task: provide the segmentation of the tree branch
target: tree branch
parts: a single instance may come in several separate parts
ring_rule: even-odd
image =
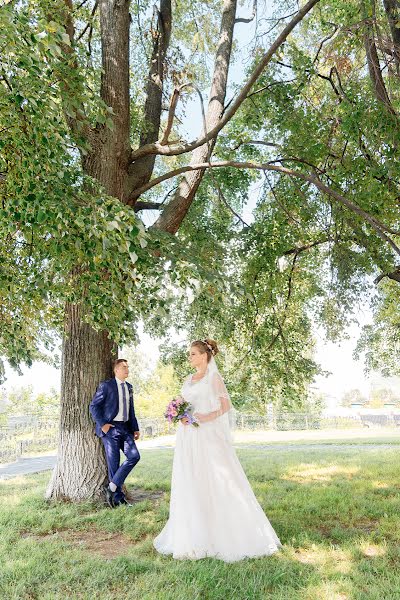
[[[393,54],[395,62],[397,75],[400,76],[400,31],[399,27],[400,19],[400,4],[398,0],[383,0],[384,7],[389,24],[392,38],[393,48]]]
[[[253,0],[253,7],[252,14],[250,18],[236,18],[235,20],[235,24],[240,23],[249,23],[253,21],[256,16],[257,12],[257,0]]]
[[[325,43],[333,38],[336,34],[339,28],[336,24],[333,24],[334,28],[334,31],[323,39],[320,44],[318,48],[317,52],[313,60],[313,65],[315,65],[318,59],[320,53]]]
[[[249,226],[239,214],[231,207],[226,198],[219,184],[213,175],[212,170],[211,168],[211,171],[210,171],[213,183],[218,193],[219,198],[226,207],[238,220],[240,222],[246,227],[250,227]]]
[[[160,210],[164,207],[162,202],[155,202],[137,201],[134,207],[134,212],[138,212],[144,210]]]
[[[241,146],[246,145],[260,145],[274,148],[278,148],[279,146],[278,144],[271,142],[260,140],[249,140],[245,141],[240,141],[237,145],[229,149],[232,151],[238,150]]]
[[[313,248],[320,245],[330,242],[336,241],[336,238],[335,238],[331,236],[327,236],[327,237],[309,243],[298,247],[292,248],[284,252],[283,255],[284,256],[295,254],[297,255],[303,252]]]
[[[144,111],[143,129],[140,138],[140,146],[146,147],[153,144],[158,138],[160,131],[165,65],[165,60],[171,37],[172,17],[171,0],[160,0],[160,10],[156,9],[157,13],[157,27],[152,31],[153,41],[153,46],[148,75]],[[128,186],[131,191],[149,181],[154,168],[155,156],[149,153],[141,156],[139,160],[129,166],[129,177]],[[172,99],[176,106],[179,95]],[[171,108],[170,112],[175,112],[175,107]]]
[[[373,25],[370,20],[366,18],[365,22],[364,43],[368,66],[368,70],[373,87],[375,95],[378,101],[381,102],[392,115],[396,116],[396,113],[389,98],[383,78],[374,37]],[[363,2],[363,8],[365,15],[366,13],[365,4]]]
[[[277,85],[285,85],[289,83],[292,83],[296,79],[292,79],[290,80],[274,81],[269,84],[258,89],[252,92],[247,95],[246,99],[250,99],[250,98],[263,92],[268,90]],[[227,108],[229,105],[228,103]]]
[[[189,152],[205,144],[216,137],[219,132],[232,118],[248,95],[252,87],[271,60],[275,53],[286,40],[289,35],[296,26],[320,0],[309,0],[298,12],[295,16],[276,39],[252,73],[235,100],[217,124],[205,135],[200,139],[194,142],[181,144],[176,146],[171,145],[163,146],[158,142],[143,146],[132,152],[131,159],[136,160],[141,157],[149,154],[170,155],[177,155]]]
[[[92,21],[95,14],[97,10],[98,6],[98,0],[96,0],[96,1],[92,10],[91,14],[91,18],[79,35],[76,40],[76,42],[79,42],[85,34],[88,29],[91,28],[92,28]]]
[[[400,267],[395,270],[391,272],[387,273],[388,272],[381,273],[374,281],[375,284],[377,284],[383,279],[387,277],[388,278],[400,283]]]
[[[166,128],[160,143],[162,145],[168,144],[168,139],[172,129],[174,119],[177,106],[181,93],[185,88],[190,87],[196,90],[199,96],[201,105],[201,109],[203,118],[203,123],[205,123],[205,114],[203,97],[201,92],[197,85],[193,83],[189,82],[180,86],[179,88],[175,88],[171,98],[169,111]]]
[[[203,130],[200,134],[200,138],[217,125],[224,110],[224,106],[231,55],[237,0],[224,0],[221,23],[219,42],[214,63],[214,70],[207,111],[205,116],[201,93],[200,95],[203,123]],[[170,233],[176,233],[186,214],[192,202],[204,174],[204,170],[190,174],[182,179],[173,198],[155,223],[154,227]],[[216,139],[216,138],[196,148],[191,159],[191,165],[210,159]]]
[[[267,351],[271,350],[277,341],[280,336],[284,346],[285,353],[288,354],[286,342],[283,331],[283,326],[285,323],[287,316],[287,311],[292,291],[293,276],[295,269],[297,259],[297,255],[295,253],[292,263],[288,279],[288,289],[285,304],[282,325],[280,322],[274,306],[273,309],[275,319],[278,326],[278,330],[271,341],[267,348]]]
[[[352,242],[360,245],[359,239],[355,236],[348,237],[344,237],[336,235],[334,236],[328,235],[328,236],[301,246],[295,247],[283,252],[283,256],[294,254],[298,255],[309,250],[313,248],[327,243],[334,242]]]
[[[389,244],[396,253],[400,255],[400,249],[391,238],[386,235],[386,231],[399,236],[399,232],[391,230],[386,225],[341,194],[323,183],[316,174],[310,175],[281,166],[268,163],[242,162],[231,160],[229,161],[217,161],[213,163],[209,162],[184,166],[162,175],[154,179],[144,186],[139,192],[141,194],[162,182],[182,174],[186,172],[214,168],[230,167],[244,169],[255,169],[265,171],[272,171],[305,181],[314,185],[318,189],[349,209],[371,225],[371,226],[384,241]]]

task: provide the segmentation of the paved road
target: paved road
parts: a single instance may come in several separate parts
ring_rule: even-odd
[[[48,455],[35,457],[29,457],[21,458],[17,461],[13,463],[2,465],[0,465],[0,481],[23,475],[35,473],[52,469],[54,467],[56,460],[56,454],[52,455]]]

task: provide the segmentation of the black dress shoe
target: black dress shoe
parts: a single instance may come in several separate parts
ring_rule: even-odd
[[[115,508],[116,505],[114,500],[115,494],[115,492],[112,492],[108,485],[105,491],[106,499],[107,503],[110,507],[111,508]]]
[[[128,502],[126,498],[125,497],[121,499],[117,504],[118,505],[123,505],[132,506],[134,505],[129,502]]]

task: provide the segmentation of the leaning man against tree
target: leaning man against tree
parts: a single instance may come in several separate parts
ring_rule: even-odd
[[[129,367],[126,359],[117,359],[114,363],[114,373],[115,377],[100,383],[90,405],[90,412],[96,424],[96,433],[101,439],[103,443],[107,460],[109,483],[106,487],[105,492],[107,502],[111,508],[124,504],[129,504],[123,492],[122,487],[128,475],[141,458],[135,442],[140,436],[138,424],[134,410],[132,385],[125,380],[129,374]],[[124,452],[126,459],[120,466],[120,449]]]

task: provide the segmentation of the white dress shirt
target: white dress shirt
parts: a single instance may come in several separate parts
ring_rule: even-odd
[[[121,384],[125,385],[125,390],[127,409],[127,417],[129,421],[129,390],[127,385],[126,382],[123,382],[116,377],[115,378],[115,379],[117,383],[119,402],[119,409],[117,414],[114,418],[114,421],[123,421],[123,401],[122,386]]]

